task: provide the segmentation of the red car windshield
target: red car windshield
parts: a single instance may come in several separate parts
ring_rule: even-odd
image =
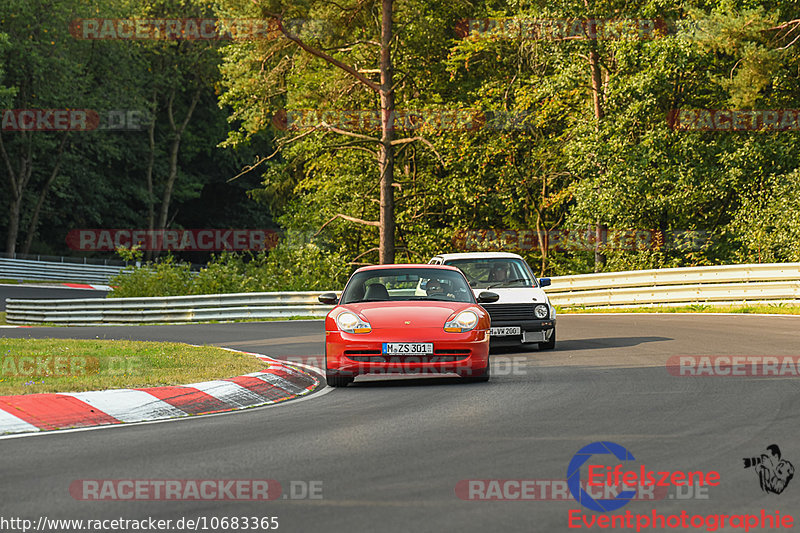
[[[429,300],[474,303],[474,297],[463,275],[457,271],[423,268],[389,268],[361,271],[353,275],[345,288],[340,303],[345,304],[363,302]]]

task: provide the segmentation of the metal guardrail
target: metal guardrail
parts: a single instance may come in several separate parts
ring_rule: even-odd
[[[766,264],[724,265],[716,266],[671,268],[563,276],[550,278],[561,293],[563,288],[572,291],[601,288],[613,288],[653,286],[719,283],[738,283],[762,281],[800,281],[800,263],[773,263]]]
[[[0,257],[0,279],[27,280],[52,280],[103,284],[107,284],[110,278],[119,274],[124,267],[118,266],[64,262],[41,261],[6,258]]]
[[[732,303],[774,301],[800,301],[800,263],[788,263],[681,268],[554,277],[547,291],[552,303],[564,307],[634,306],[703,303]],[[322,292],[270,292],[151,298],[107,298],[56,300],[7,300],[6,318],[9,323],[48,323],[77,325],[100,324],[135,324],[161,322],[190,322],[308,316],[321,317],[326,315],[331,306],[319,303],[317,298]]]
[[[132,263],[121,259],[113,258],[73,257],[69,256],[57,256],[41,254],[31,254],[15,253],[11,254],[0,251],[0,258],[30,260],[39,262],[43,261],[61,263],[83,264],[113,266],[117,266],[121,267],[126,266]]]
[[[272,318],[286,318],[294,316],[307,316],[324,317],[331,307],[320,303],[317,298],[322,292],[273,292],[269,293],[246,293],[192,296],[134,298],[101,298],[58,300],[36,300],[6,299],[6,320],[10,323],[49,323],[69,325],[110,324],[132,324],[170,322],[193,322]]]
[[[553,277],[551,288],[546,289],[552,304],[566,307],[637,306],[706,303],[730,304],[751,302],[788,301],[800,301],[800,263],[774,263],[768,264],[729,265],[702,267],[674,268]]]

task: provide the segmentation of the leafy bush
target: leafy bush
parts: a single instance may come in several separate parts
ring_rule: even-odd
[[[736,236],[740,246],[733,260],[745,263],[793,262],[800,261],[800,220],[797,215],[800,210],[800,171],[795,171],[787,175],[772,176],[761,180],[760,187],[756,193],[745,196],[730,225],[731,233]]]
[[[286,241],[281,243],[269,253],[262,253],[255,255],[240,255],[224,253],[214,258],[208,265],[197,272],[192,272],[188,264],[175,262],[170,256],[158,263],[147,263],[140,267],[130,267],[110,281],[116,289],[110,293],[109,297],[138,297],[213,294],[248,292],[340,290],[349,276],[351,269],[341,255],[335,251],[324,250],[314,243]]]
[[[172,257],[168,256],[164,261],[157,263],[148,263],[140,267],[126,267],[123,272],[110,280],[110,284],[116,289],[108,294],[112,297],[174,296],[189,294],[191,284],[190,265],[183,263],[176,263]]]

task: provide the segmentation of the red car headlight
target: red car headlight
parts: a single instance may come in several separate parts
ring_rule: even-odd
[[[443,329],[447,332],[452,332],[461,333],[469,331],[475,328],[478,322],[478,317],[475,312],[467,310],[459,313],[454,317],[446,322]]]
[[[371,332],[372,329],[370,324],[351,311],[345,311],[338,314],[335,320],[338,328],[344,332],[361,334]]]

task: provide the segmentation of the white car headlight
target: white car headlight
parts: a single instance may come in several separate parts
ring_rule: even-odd
[[[478,317],[475,312],[467,310],[468,311],[462,311],[451,320],[444,325],[444,330],[448,332],[465,332],[474,329],[478,322]]]
[[[535,316],[539,319],[543,319],[547,318],[549,314],[549,310],[547,305],[537,305],[534,310]]]
[[[342,331],[350,333],[367,333],[371,332],[371,325],[352,312],[348,311],[340,312],[336,317],[336,323],[339,329]]]

